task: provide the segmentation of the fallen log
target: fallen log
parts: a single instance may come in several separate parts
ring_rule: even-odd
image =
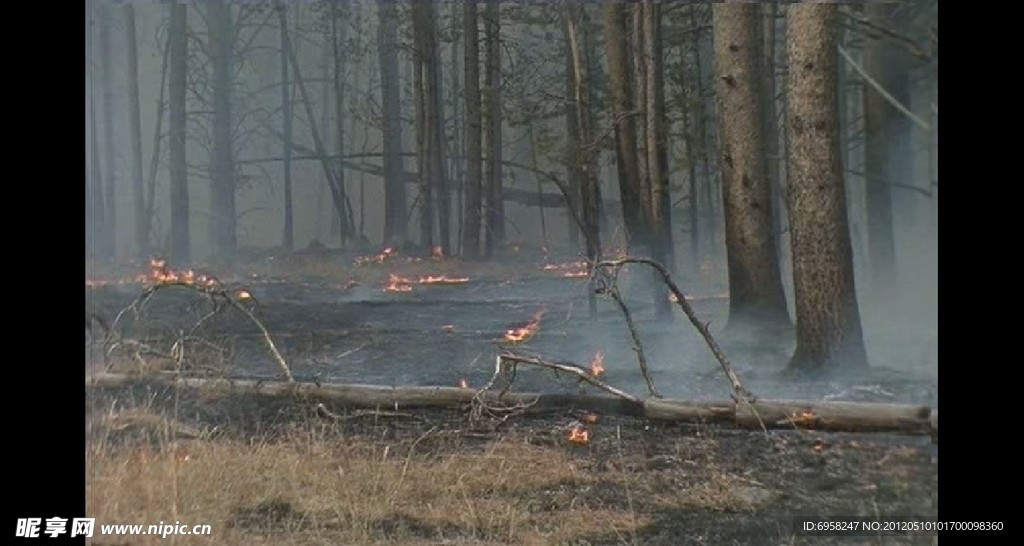
[[[479,392],[469,388],[438,386],[408,386],[394,387],[374,385],[292,382],[237,379],[176,378],[173,374],[143,375],[98,373],[87,377],[86,388],[113,388],[157,385],[202,391],[205,397],[212,395],[257,395],[271,397],[286,397],[328,403],[334,407],[382,409],[394,411],[416,409],[465,409],[473,403]],[[768,429],[793,429],[841,432],[887,432],[911,435],[929,435],[937,439],[937,413],[925,405],[831,401],[759,400],[752,405]],[[483,391],[478,399],[487,403],[520,404],[526,408],[524,414],[566,409],[584,409],[602,414],[638,417],[667,422],[720,424],[760,430],[761,425],[749,406],[729,400],[685,400],[661,399],[631,400],[607,396],[583,394],[545,394],[513,392]]]

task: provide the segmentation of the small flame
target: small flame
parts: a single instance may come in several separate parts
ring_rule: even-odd
[[[586,445],[589,441],[589,432],[584,428],[577,425],[570,430],[568,441],[573,444],[580,445]]]
[[[603,376],[605,372],[605,369],[603,365],[604,357],[603,351],[598,351],[590,362],[589,369],[590,376],[597,378]]]
[[[436,245],[432,247],[431,253],[431,257],[436,260],[440,260],[444,258],[444,253],[443,249],[440,245]]]
[[[441,327],[444,332],[449,334],[454,332],[456,327],[452,324],[446,324]]]
[[[464,389],[468,389],[469,387],[468,382],[465,378],[461,378],[459,381],[459,387]]]
[[[248,291],[244,289],[237,291],[237,298],[241,300],[247,299],[251,299],[252,298],[252,294]]]
[[[420,284],[457,284],[466,283],[471,280],[467,277],[449,277],[443,274],[438,276],[429,275],[424,277],[420,277],[417,282]]]
[[[397,254],[394,247],[386,247],[378,254],[370,256],[358,256],[355,261],[357,265],[381,264],[392,258]]]
[[[389,282],[383,289],[384,291],[391,292],[408,292],[412,291],[412,285],[414,281],[408,278],[397,275],[392,273],[393,274],[389,274]]]
[[[511,343],[520,343],[529,339],[535,335],[539,329],[541,320],[546,311],[541,309],[534,314],[529,322],[521,326],[507,330],[503,336],[505,341]]]
[[[202,274],[198,274],[193,270],[178,271],[169,267],[166,260],[161,258],[152,258],[150,261],[151,272],[147,275],[139,275],[136,280],[142,283],[161,284],[168,284],[179,283],[209,289],[213,289],[218,287],[220,283],[216,278]]]

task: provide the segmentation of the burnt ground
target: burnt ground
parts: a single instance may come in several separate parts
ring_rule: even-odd
[[[827,544],[834,538],[793,536],[790,519],[796,515],[937,515],[937,446],[926,438],[780,432],[768,439],[756,433],[697,426],[675,426],[602,416],[586,446],[568,445],[566,435],[575,415],[569,413],[512,420],[496,431],[470,429],[463,414],[419,413],[412,417],[333,419],[312,413],[309,406],[268,411],[272,403],[189,401],[178,396],[174,421],[199,433],[191,449],[219,458],[252,454],[216,451],[242,437],[285,447],[312,422],[321,436],[315,446],[356,445],[407,461],[401,476],[421,462],[429,475],[431,462],[461,455],[489,457],[497,450],[528,451],[565,471],[523,486],[483,485],[467,493],[459,510],[482,503],[504,503],[501,514],[519,514],[507,522],[494,514],[487,522],[433,513],[399,503],[383,513],[328,516],[287,493],[224,500],[222,521],[247,544],[257,535],[271,542],[282,526],[310,534],[309,544],[324,540],[391,543],[684,544]],[[473,275],[467,284],[416,286],[408,293],[382,292],[384,265],[375,275],[356,269],[354,285],[346,275],[276,277],[249,273],[221,277],[227,285],[249,289],[259,304],[254,309],[284,353],[297,379],[387,385],[483,385],[492,373],[495,345],[503,332],[545,309],[540,328],[519,350],[586,364],[598,350],[605,352],[606,381],[641,396],[645,390],[622,317],[610,301],[600,301],[597,317],[588,316],[584,282],[546,273]],[[779,375],[792,346],[787,338],[773,344],[723,337],[722,343],[747,387],[761,397],[887,401],[938,405],[933,332],[891,328],[883,319],[874,324],[867,309],[865,326],[873,368],[853,375],[798,381]],[[678,310],[674,322],[656,319],[635,272],[624,284],[659,388],[666,396],[695,399],[727,399],[728,388],[709,352]],[[197,347],[185,359],[195,372],[271,378],[277,373],[255,329],[238,312],[226,312],[204,322],[197,334],[231,350],[212,354]],[[123,321],[124,333],[157,345],[188,329],[209,310],[194,291],[168,287],[149,301],[142,319]],[[109,320],[141,292],[137,284],[87,288],[87,311]],[[691,304],[717,334],[724,326],[727,303],[716,286],[703,286]],[[95,419],[143,404],[149,412],[159,395],[105,393],[92,398]],[[578,383],[543,371],[520,369],[514,388],[524,391],[579,391]],[[90,488],[111,495],[127,494],[92,486],[107,475],[90,473]],[[928,537],[912,540],[886,538],[884,543],[931,543]],[[611,521],[576,526],[573,516]],[[364,533],[354,538],[341,531],[356,525]],[[87,360],[97,360],[96,347],[87,345]],[[857,537],[853,543],[874,543],[870,537]],[[103,452],[114,459],[122,446]],[[285,449],[307,450],[301,442]]]

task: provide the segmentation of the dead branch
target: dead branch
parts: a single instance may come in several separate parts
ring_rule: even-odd
[[[507,362],[513,365],[520,364],[528,364],[576,375],[583,381],[622,399],[632,402],[639,402],[639,399],[594,377],[584,368],[572,362],[558,362],[548,361],[537,357],[520,354],[506,350],[502,350],[498,357],[503,364]]]
[[[621,268],[614,268],[612,274],[609,279],[597,288],[598,293],[605,293],[611,296],[618,306],[624,317],[634,343],[633,349],[637,356],[641,373],[645,380],[652,396],[659,399],[661,396],[656,389],[648,367],[646,358],[641,340],[632,318],[631,312],[625,304],[618,290],[618,274]]]

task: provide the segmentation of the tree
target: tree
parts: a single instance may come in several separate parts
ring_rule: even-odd
[[[103,86],[103,173],[106,179],[103,188],[105,211],[102,234],[103,242],[102,249],[104,257],[111,258],[116,257],[116,204],[117,186],[115,160],[114,116],[113,112],[115,103],[111,51],[110,21],[107,6],[101,4],[97,6],[99,18],[101,69],[101,75]]]
[[[173,2],[170,6],[170,22],[168,35],[169,59],[169,128],[170,176],[170,256],[173,263],[184,264],[191,261],[190,245],[188,175],[186,161],[186,94],[188,53],[187,42],[187,5]]]
[[[729,327],[736,328],[788,325],[789,321],[773,233],[771,190],[765,155],[762,105],[764,73],[760,26],[760,8],[758,4],[720,3],[713,6],[714,55],[720,136],[720,145],[730,302]]]
[[[407,240],[406,198],[404,183],[404,162],[402,158],[402,130],[400,118],[400,101],[398,67],[398,49],[396,4],[392,2],[379,2],[377,6],[379,22],[378,31],[378,44],[381,80],[381,100],[383,111],[383,172],[385,187],[385,217],[383,238],[385,245],[396,245]]]
[[[505,238],[505,216],[501,171],[502,151],[501,73],[500,36],[501,27],[499,3],[495,0],[491,0],[486,3],[484,16],[485,44],[486,115],[484,133],[485,148],[487,152],[486,187],[486,203],[485,254],[488,258],[493,254],[495,246],[501,244]]]
[[[787,53],[788,59],[786,141],[788,148],[788,201],[793,261],[793,277],[796,312],[797,346],[789,366],[791,370],[810,371],[842,366],[863,367],[867,362],[855,289],[838,131],[836,4],[793,4],[787,8]]]
[[[334,60],[332,69],[335,105],[335,124],[336,144],[339,156],[343,156],[345,152],[345,138],[343,109],[344,91],[342,81],[345,76],[346,57],[348,53],[342,50],[347,39],[346,24],[348,17],[342,15],[339,10],[339,4],[344,0],[332,0],[330,4],[331,48]],[[353,234],[354,222],[345,182],[345,170],[343,166],[339,165],[335,179],[337,187],[345,206],[338,208],[339,231],[342,247]],[[324,106],[326,107],[327,94],[325,89]],[[339,19],[343,19],[343,24],[339,25]]]
[[[625,28],[624,5],[613,2],[604,4],[604,25],[607,65],[611,98],[611,113],[614,127],[617,171],[622,207],[622,215],[632,252],[648,255],[650,249],[647,229],[650,193],[643,185],[639,173],[634,105],[631,90],[629,60]]]
[[[123,15],[126,29],[128,73],[128,99],[130,138],[132,150],[132,187],[135,223],[135,243],[137,255],[141,259],[147,258],[149,251],[149,238],[151,219],[146,208],[146,200],[144,191],[141,124],[138,75],[138,58],[134,6],[128,3],[123,6]]]
[[[644,87],[645,95],[644,108],[646,115],[647,162],[651,188],[651,227],[654,238],[654,258],[665,265],[671,272],[674,268],[674,256],[671,227],[671,207],[664,88],[664,59],[661,32],[661,3],[645,0],[643,4],[643,38],[644,52],[643,59],[646,65]],[[663,302],[662,311],[670,311],[667,297],[659,299]]]
[[[463,255],[472,258],[479,256],[481,217],[482,155],[481,142],[481,104],[479,62],[479,36],[477,3],[468,0],[463,6],[464,59],[465,139],[466,156],[465,181],[465,225],[463,233]]]
[[[293,115],[290,85],[290,74],[287,44],[287,4],[281,3],[277,7],[280,12],[280,56],[281,78],[282,130],[284,213],[284,222],[283,245],[288,250],[292,250],[294,246],[294,214],[292,178]]]
[[[96,117],[95,80],[93,69],[95,65],[93,45],[93,5],[89,3],[89,15],[87,19],[86,38],[87,63],[86,100],[88,115],[87,139],[89,152],[87,159],[87,198],[86,203],[87,239],[87,248],[90,257],[97,258],[104,257],[106,253],[104,240],[104,204],[103,181],[99,155],[98,126]]]
[[[236,247],[235,181],[233,155],[233,120],[232,113],[234,69],[234,28],[230,5],[221,0],[216,0],[208,4],[206,16],[209,40],[208,47],[212,69],[212,90],[213,94],[211,183],[210,204],[211,213],[209,239],[214,255],[221,257],[231,256]]]
[[[432,158],[430,143],[433,132],[428,111],[430,107],[426,88],[429,75],[425,73],[425,65],[432,62],[433,57],[429,49],[428,37],[430,20],[428,11],[431,6],[426,2],[416,2],[412,7],[414,51],[414,61],[413,78],[416,109],[415,124],[417,144],[417,172],[419,189],[420,229],[420,245],[429,249],[434,245],[433,232],[433,222],[434,212],[432,176],[434,172],[431,164]]]

